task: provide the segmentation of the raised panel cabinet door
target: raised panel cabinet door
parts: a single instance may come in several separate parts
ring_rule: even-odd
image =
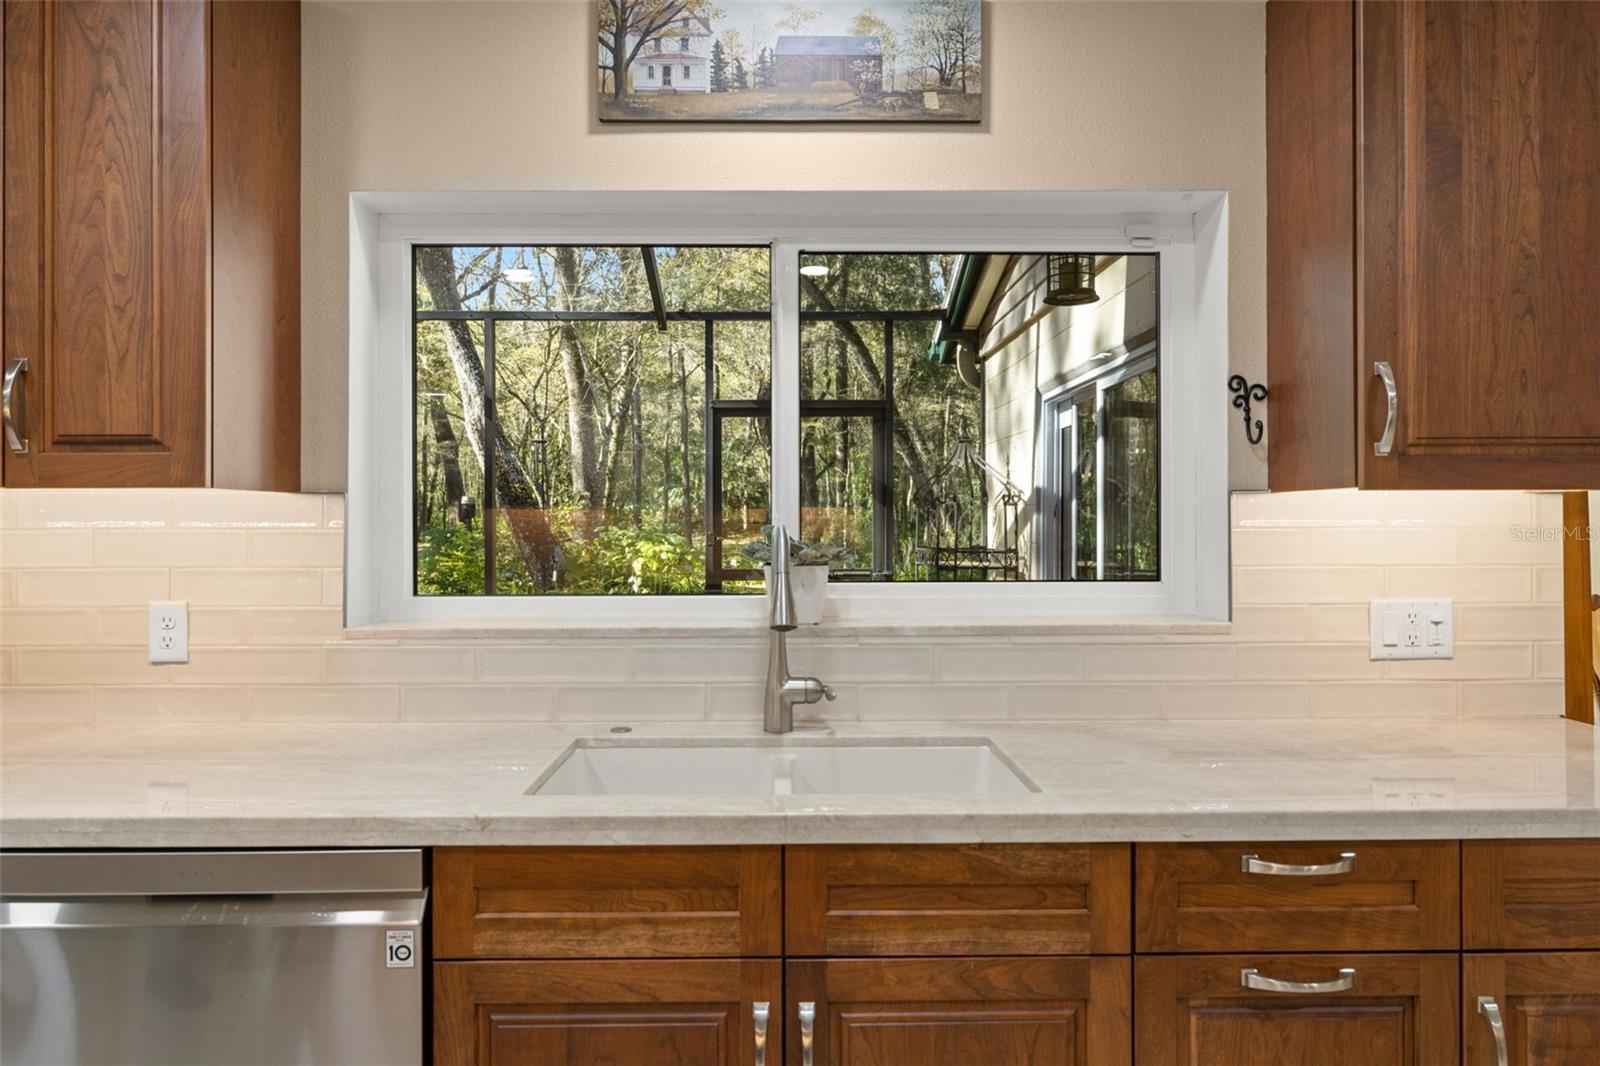
[[[1464,946],[1468,949],[1600,949],[1600,840],[1470,840],[1463,843]]]
[[[785,856],[786,953],[792,956],[1031,954],[1116,953],[1128,951],[1131,849],[1126,844],[988,844],[921,846],[887,845],[789,846]]]
[[[1135,1008],[1138,1021],[1137,1066],[1445,1066],[1458,1062],[1458,955],[1433,955],[1272,955],[1138,957],[1135,962]],[[1246,986],[1247,975],[1258,987]]]
[[[434,850],[434,954],[436,958],[618,958],[771,956],[781,955],[781,854],[778,846],[735,846],[727,847],[449,847]]]
[[[1364,487],[1587,487],[1600,483],[1600,405],[1592,402],[1600,376],[1600,93],[1600,4],[1579,0],[1527,4],[1498,0],[1464,3],[1385,0],[1357,5],[1360,45],[1361,321],[1357,365],[1367,439],[1358,453]],[[1392,454],[1379,457],[1373,449],[1389,414],[1384,388],[1372,370],[1378,360],[1392,367],[1398,397]]]
[[[1466,955],[1463,966],[1464,1066],[1578,1066],[1600,1066],[1600,953]]]
[[[789,961],[786,965],[787,1066],[1122,1066],[1132,1066],[1131,961],[1126,957],[1008,957],[1004,958],[871,959]]]
[[[207,73],[209,4],[187,0],[10,0],[5,4],[4,363],[8,373],[26,360],[26,370],[15,374],[11,430],[27,444],[8,439],[3,446],[5,484],[11,486],[202,485],[206,478],[210,186]]]
[[[1136,950],[1143,952],[1326,951],[1385,951],[1454,950],[1460,946],[1460,845],[1455,841],[1401,842],[1248,842],[1233,844],[1137,844]]]
[[[570,960],[446,962],[434,964],[434,1062],[439,1066],[780,1066],[783,1030],[781,963],[775,960]]]

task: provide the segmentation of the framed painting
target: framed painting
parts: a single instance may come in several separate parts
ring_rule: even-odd
[[[601,122],[854,122],[971,123],[981,121],[983,66],[981,0],[697,0],[597,0],[597,113]]]

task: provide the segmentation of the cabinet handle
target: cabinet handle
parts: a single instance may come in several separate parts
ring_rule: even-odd
[[[1244,873],[1259,875],[1307,877],[1339,875],[1354,872],[1356,852],[1342,852],[1336,862],[1306,865],[1277,863],[1262,860],[1255,854],[1241,855],[1241,868]]]
[[[766,1066],[766,1054],[768,1027],[770,1015],[770,1001],[758,1001],[753,1004],[754,1033],[755,1037],[755,1051],[754,1066]]]
[[[798,1004],[801,1046],[801,1066],[814,1066],[814,1033],[816,1006],[814,1002],[805,1001]]]
[[[29,453],[29,442],[26,432],[25,407],[19,411],[18,404],[19,395],[16,390],[18,376],[29,370],[29,360],[25,358],[14,359],[6,370],[0,390],[0,410],[3,414],[4,435],[8,446],[16,454],[23,455]]]
[[[1373,373],[1381,379],[1384,387],[1387,411],[1385,425],[1379,440],[1374,445],[1374,454],[1379,457],[1385,457],[1392,453],[1396,429],[1398,402],[1398,392],[1395,378],[1391,365],[1385,361],[1378,361],[1373,364]]]
[[[1493,997],[1482,996],[1477,999],[1477,1012],[1486,1019],[1489,1025],[1495,1042],[1497,1066],[1508,1066],[1509,1062],[1508,1048],[1502,1016],[1499,1006]]]
[[[1309,995],[1332,993],[1352,990],[1355,986],[1356,970],[1352,968],[1341,968],[1337,979],[1320,982],[1305,982],[1281,980],[1262,976],[1256,968],[1241,969],[1241,985],[1252,990]]]

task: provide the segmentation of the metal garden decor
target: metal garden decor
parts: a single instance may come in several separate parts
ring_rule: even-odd
[[[968,436],[959,438],[948,461],[939,468],[919,500],[916,557],[923,580],[993,580],[1010,581],[1023,579],[1018,542],[1021,508],[1027,496],[1002,472],[984,458]]]

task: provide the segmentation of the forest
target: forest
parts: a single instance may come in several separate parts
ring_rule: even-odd
[[[771,362],[769,250],[745,247],[418,246],[415,250],[414,586],[418,595],[645,594],[760,591],[760,572],[741,546],[762,536],[769,519]],[[814,255],[802,257],[801,536],[840,548],[836,579],[920,578],[918,549],[935,538],[980,538],[984,485],[950,467],[959,442],[979,433],[979,393],[960,382],[953,367],[930,362],[927,351],[956,255]],[[665,315],[657,315],[651,273],[659,282]]]

